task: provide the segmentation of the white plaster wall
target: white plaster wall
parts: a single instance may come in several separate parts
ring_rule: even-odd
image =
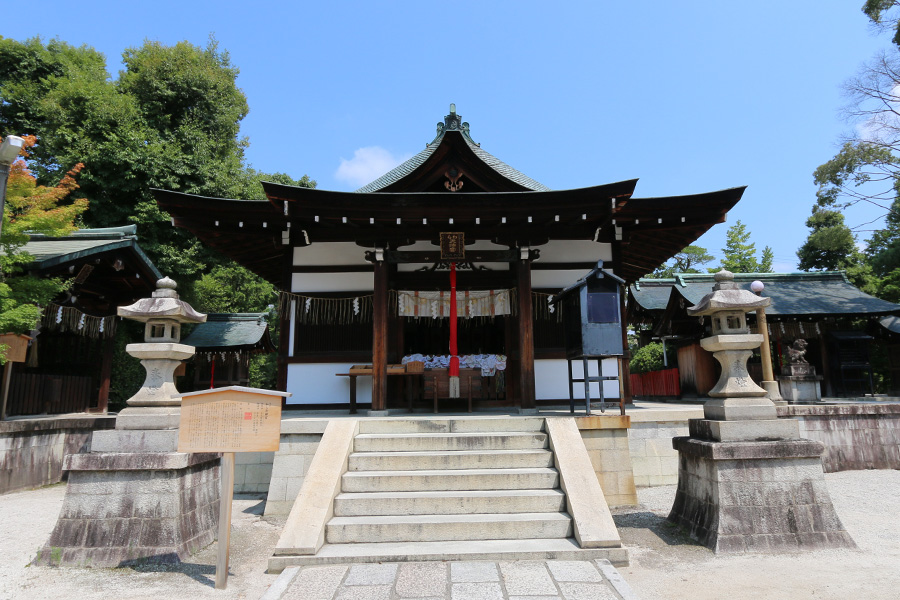
[[[287,391],[293,394],[287,400],[287,405],[316,404],[329,404],[348,403],[350,386],[349,377],[337,377],[335,373],[347,373],[354,363],[305,363],[307,364],[288,364],[287,383]],[[372,394],[371,377],[357,377],[357,403],[370,403]]]
[[[600,259],[607,263],[612,261],[612,251],[611,244],[580,240],[554,240],[544,245],[536,247],[540,252],[539,262],[543,263],[566,262],[595,262]]]
[[[569,399],[567,361],[563,359],[542,359],[535,361],[535,388],[537,400],[552,399]],[[605,400],[619,399],[619,385],[617,380],[603,382]],[[603,359],[603,376],[618,376],[618,366],[615,358]],[[573,395],[575,399],[584,399],[584,384],[579,382],[573,385]],[[573,360],[573,377],[582,378],[582,362]],[[599,400],[599,382],[591,383],[591,394],[592,400]],[[589,361],[589,375],[596,376],[596,361]]]
[[[292,273],[291,291],[295,293],[332,292],[358,292],[362,294],[371,294],[374,288],[374,272],[357,272],[353,273]]]
[[[369,265],[364,256],[366,249],[353,242],[335,242],[317,243],[313,242],[311,245],[303,247],[294,247],[293,264],[307,266],[346,265]]]
[[[572,285],[585,276],[591,269],[584,269],[582,270],[532,270],[532,287],[536,289],[545,288],[561,289]]]

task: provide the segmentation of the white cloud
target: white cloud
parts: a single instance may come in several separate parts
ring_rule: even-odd
[[[352,159],[341,158],[339,167],[335,173],[335,179],[358,186],[362,186],[371,182],[411,157],[411,155],[394,156],[390,151],[377,146],[357,148]]]

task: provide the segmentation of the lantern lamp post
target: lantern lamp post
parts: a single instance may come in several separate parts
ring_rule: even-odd
[[[758,332],[764,337],[760,348],[762,368],[762,378],[761,387],[766,390],[767,395],[772,402],[776,404],[786,404],[780,393],[778,382],[775,380],[773,371],[765,307],[762,306],[756,309],[757,325]],[[751,283],[751,291],[760,296],[765,288],[764,282],[756,280]]]
[[[7,182],[12,164],[24,146],[24,141],[21,137],[9,135],[5,138],[0,146],[0,234],[2,234],[2,223],[5,203]]]

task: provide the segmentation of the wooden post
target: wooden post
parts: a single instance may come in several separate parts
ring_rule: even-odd
[[[2,406],[0,406],[0,421],[5,420],[6,418],[6,414],[8,395],[11,377],[12,375],[12,369],[13,361],[8,360],[5,364],[2,394]]]
[[[530,409],[536,407],[534,368],[534,349],[531,271],[531,263],[529,259],[516,261],[516,270],[519,326],[518,333],[519,365],[519,391],[521,402],[521,408]]]
[[[276,386],[281,391],[287,391],[288,360],[291,354],[290,342],[293,324],[292,313],[293,303],[287,302],[287,310],[280,311],[279,317],[279,331]],[[286,292],[292,291],[293,245],[283,258],[282,271],[282,290]]]
[[[104,414],[108,411],[108,402],[110,386],[112,361],[115,348],[115,335],[110,335],[103,345],[103,352],[100,375],[100,385],[98,397],[97,412]]]
[[[216,568],[215,589],[225,589],[227,584],[230,542],[231,516],[233,497],[235,452],[223,452],[220,467],[220,501],[218,535],[218,551]]]
[[[383,261],[375,261],[374,266],[373,319],[373,352],[372,362],[373,366],[372,381],[372,410],[379,411],[386,409],[387,383],[386,379],[387,353],[388,288],[387,275],[387,264]]]

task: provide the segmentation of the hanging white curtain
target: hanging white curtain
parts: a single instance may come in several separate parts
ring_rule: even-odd
[[[510,290],[491,290],[463,291],[457,292],[457,313],[460,318],[497,316],[510,314],[511,305]],[[428,317],[433,318],[450,317],[450,291],[398,291],[398,312],[400,316],[413,317]]]

